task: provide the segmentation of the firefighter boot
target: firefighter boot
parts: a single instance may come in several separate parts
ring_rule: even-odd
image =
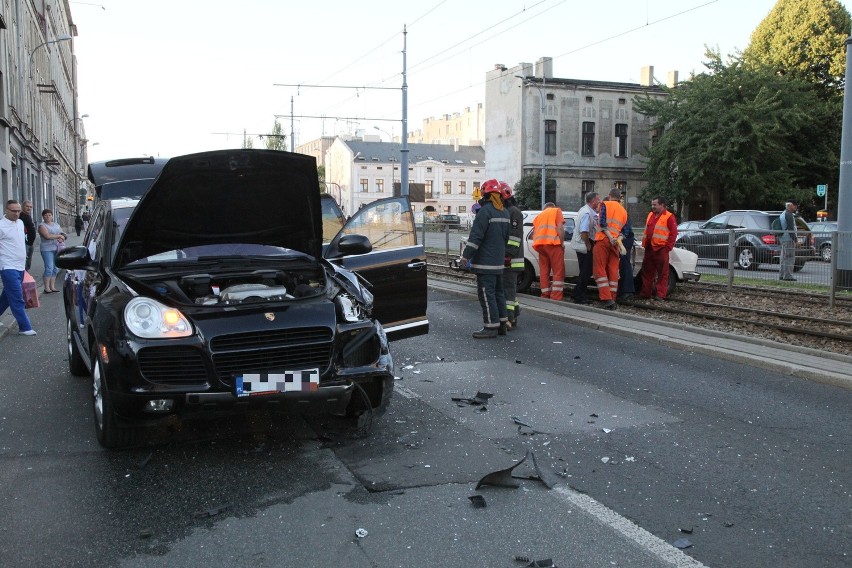
[[[497,336],[498,332],[498,328],[487,328],[483,327],[481,330],[477,331],[472,334],[473,338],[480,339],[493,338]]]
[[[507,334],[507,330],[509,326],[507,322],[501,322],[498,329],[497,334],[501,336],[505,336]]]

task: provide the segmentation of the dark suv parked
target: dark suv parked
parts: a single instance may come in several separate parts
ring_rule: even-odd
[[[697,230],[678,238],[676,246],[695,252],[702,259],[716,260],[721,267],[727,267],[728,251],[728,230],[735,229],[735,263],[742,269],[755,270],[762,264],[779,262],[781,251],[779,232],[771,229],[773,222],[780,217],[781,211],[733,210],[718,214],[706,222]],[[816,257],[811,229],[802,218],[796,217],[798,239],[794,269],[797,273],[802,269],[806,261]]]

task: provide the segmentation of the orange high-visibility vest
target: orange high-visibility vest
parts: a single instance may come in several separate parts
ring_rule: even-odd
[[[556,207],[551,207],[546,209],[536,216],[533,223],[534,228],[533,237],[533,248],[537,250],[539,247],[547,245],[562,245],[557,228],[564,224],[564,218],[560,209]]]
[[[596,241],[607,239],[616,239],[621,234],[623,227],[626,223],[628,218],[627,212],[619,202],[607,200],[602,203],[606,208],[606,226],[601,226],[595,237]]]
[[[666,211],[660,215],[655,224],[653,234],[650,242],[652,246],[664,246],[668,244],[668,240],[670,236],[670,231],[668,227],[668,220],[672,215],[670,211]],[[650,212],[646,220],[646,228],[655,213]]]

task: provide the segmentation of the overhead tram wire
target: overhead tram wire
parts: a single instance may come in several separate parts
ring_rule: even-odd
[[[720,0],[710,0],[704,3],[658,19],[599,40],[590,43],[568,51],[551,58],[555,60],[570,55],[601,44],[630,34],[640,30],[663,22],[718,2]],[[488,80],[484,80],[478,83],[452,91],[429,100],[420,103],[414,107],[432,103],[465,91],[474,87],[486,84]],[[492,36],[489,40],[497,36]]]

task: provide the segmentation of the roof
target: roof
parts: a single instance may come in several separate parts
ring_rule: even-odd
[[[485,150],[479,146],[458,146],[458,152],[453,145],[435,144],[408,144],[410,164],[426,161],[437,161],[448,165],[485,167]],[[351,150],[357,162],[362,163],[391,163],[400,161],[401,144],[396,142],[375,142],[355,140],[342,140]]]
[[[538,77],[526,77],[525,80],[535,84],[542,84],[545,88],[549,86],[555,87],[558,86],[562,87],[594,89],[599,90],[633,91],[652,92],[661,94],[665,92],[664,88],[659,85],[654,85],[648,86],[635,83],[604,81],[580,79],[562,78],[548,78],[544,80]]]

